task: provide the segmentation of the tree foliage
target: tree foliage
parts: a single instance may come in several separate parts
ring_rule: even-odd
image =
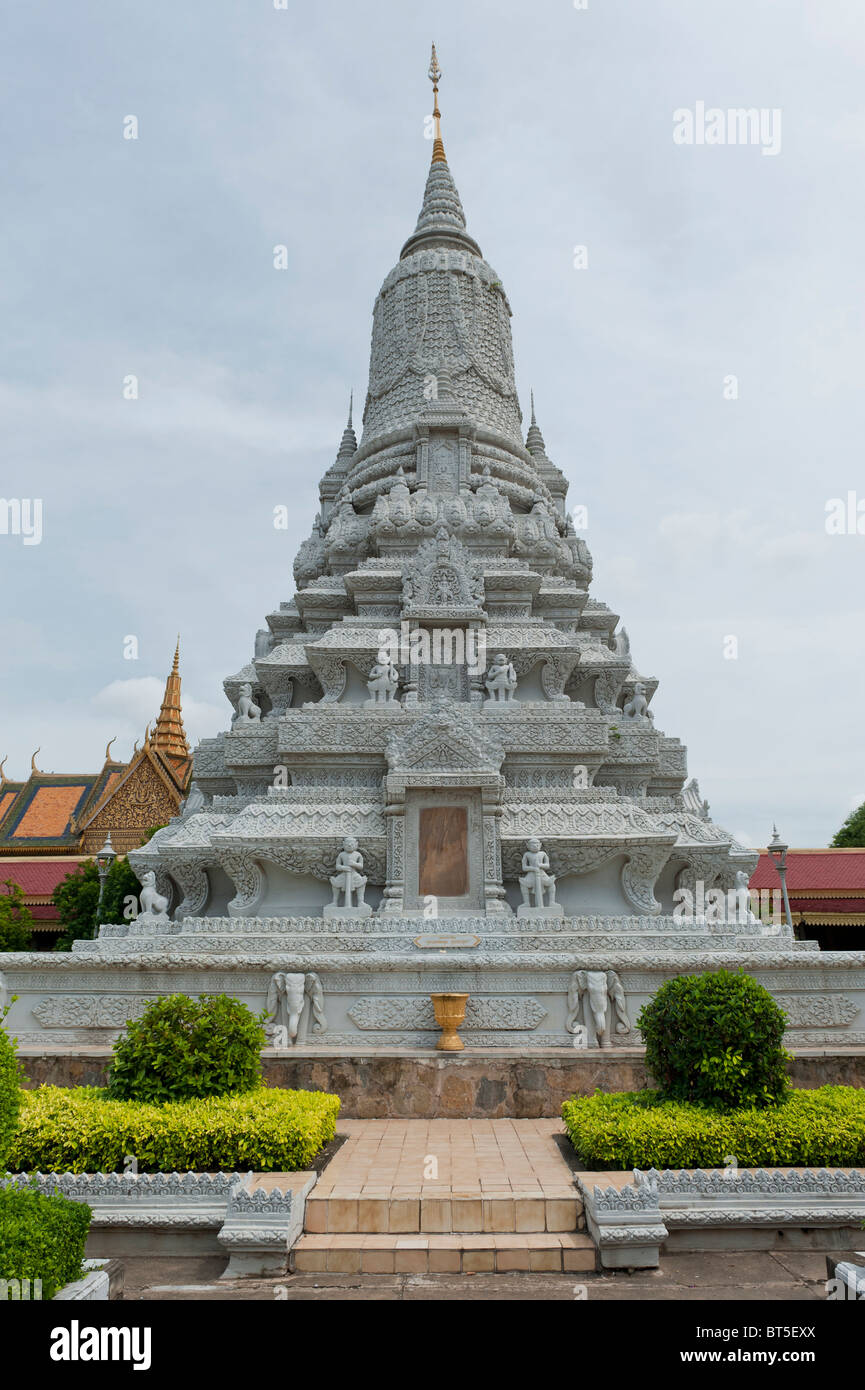
[[[854,848],[865,847],[865,801],[860,806],[850,813],[832,841],[831,848]]]
[[[24,895],[19,885],[10,879],[4,881],[0,887],[0,952],[17,951],[30,950],[33,916],[24,904]]]
[[[141,886],[125,857],[116,860],[107,874],[101,906],[98,870],[95,861],[89,860],[67,875],[55,888],[52,900],[58,909],[64,933],[55,945],[54,950],[69,950],[76,939],[92,939],[101,923],[119,923],[130,919],[130,899],[134,899],[137,906]]]

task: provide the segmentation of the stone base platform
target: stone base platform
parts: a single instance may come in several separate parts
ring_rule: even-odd
[[[608,1091],[639,1089],[648,1084],[642,1048],[567,1050],[468,1049],[463,1053],[446,1055],[431,1049],[298,1048],[263,1051],[263,1073],[267,1085],[291,1089],[327,1090],[341,1096],[343,1118],[531,1118],[559,1116],[562,1102],[574,1095],[590,1095],[598,1088]],[[18,1049],[30,1087],[45,1084],[65,1086],[104,1085],[111,1048],[81,1045]],[[789,1069],[794,1085],[805,1089],[830,1084],[865,1086],[865,1047],[796,1049]]]
[[[598,1248],[600,1269],[656,1268],[666,1252],[786,1250],[849,1250],[861,1231],[865,1214],[865,1174],[855,1169],[744,1169],[683,1170],[577,1173],[576,1184],[582,1197],[587,1227]]]
[[[305,1202],[317,1179],[315,1170],[266,1173],[119,1173],[115,1172],[35,1174],[38,1190],[49,1194],[58,1191],[73,1201],[85,1201],[93,1213],[85,1252],[91,1257],[111,1260],[116,1257],[213,1255],[228,1253],[227,1278],[285,1273],[290,1249],[303,1231]],[[13,1176],[12,1182],[26,1187],[35,1177],[24,1173]],[[71,1293],[69,1298],[90,1297],[90,1293]]]

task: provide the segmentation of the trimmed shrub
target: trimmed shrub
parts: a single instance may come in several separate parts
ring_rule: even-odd
[[[785,1066],[790,1057],[781,1045],[787,1017],[768,991],[750,976],[721,970],[698,975],[682,976],[666,981],[641,1011],[637,1023],[646,1045],[646,1066],[664,1098],[706,1103],[721,1107],[770,1106],[785,1098],[790,1088]]]
[[[722,1167],[731,1154],[741,1167],[779,1166],[860,1167],[865,1163],[865,1089],[827,1085],[813,1090],[793,1090],[787,1100],[771,1108],[712,1109],[705,1106],[666,1100],[653,1091],[602,1094],[566,1101],[561,1109],[566,1129],[582,1167],[589,1171],[606,1169]]]
[[[69,1200],[58,1192],[48,1197],[31,1187],[0,1186],[0,1280],[41,1280],[43,1299],[50,1300],[61,1287],[82,1277],[82,1264],[92,1213],[88,1204]]]
[[[130,1021],[113,1046],[114,1059],[109,1069],[108,1092],[115,1099],[155,1103],[247,1092],[261,1085],[261,1049],[267,1041],[260,1022],[242,1002],[221,994],[203,995],[196,1001],[180,993],[153,1001],[139,1020]]]
[[[3,1009],[0,1013],[0,1172],[5,1171],[8,1152],[18,1123],[18,1118],[23,1098],[23,1093],[20,1085],[21,1073],[13,1042],[9,1037],[2,1024],[8,1009]]]
[[[19,1171],[64,1172],[123,1171],[125,1156],[134,1155],[140,1171],[278,1171],[304,1169],[334,1135],[340,1104],[338,1097],[328,1093],[261,1088],[244,1094],[156,1104],[112,1100],[102,1089],[43,1087],[25,1093],[20,1122],[10,1154],[10,1166]]]

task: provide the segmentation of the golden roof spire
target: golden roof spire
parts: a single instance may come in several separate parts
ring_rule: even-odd
[[[435,45],[433,42],[432,47],[431,61],[428,75],[433,85],[434,103],[433,115],[435,124],[435,134],[432,158],[432,162],[447,162],[441,135],[441,115],[438,105],[438,83],[442,75],[437,59]]]
[[[152,740],[153,746],[169,757],[185,761],[189,756],[189,746],[187,742],[182,720],[181,701],[181,679],[179,671],[179,643],[180,639],[178,635],[172,668],[167,680],[163,699]]]

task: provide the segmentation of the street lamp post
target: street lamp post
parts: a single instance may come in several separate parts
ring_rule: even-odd
[[[97,852],[95,858],[98,872],[100,888],[97,909],[97,919],[100,914],[105,884],[108,874],[118,855],[111,844],[111,836],[109,830],[106,841],[101,850]]]
[[[786,920],[788,927],[792,933],[793,925],[786,884],[786,876],[787,870],[786,866],[788,845],[779,838],[777,826],[773,825],[773,838],[768,847],[768,853],[775,863],[781,884]]]

